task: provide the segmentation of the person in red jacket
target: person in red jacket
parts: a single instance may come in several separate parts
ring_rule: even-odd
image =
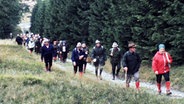
[[[165,81],[166,89],[166,94],[168,95],[172,94],[170,90],[170,73],[169,75],[170,69],[170,65],[172,62],[173,61],[171,55],[167,52],[165,50],[165,46],[164,44],[160,44],[158,48],[159,48],[159,50],[154,56],[152,62],[152,68],[154,72],[156,75],[156,79],[157,83],[158,93],[161,94],[161,84],[162,76],[164,76],[166,83]]]

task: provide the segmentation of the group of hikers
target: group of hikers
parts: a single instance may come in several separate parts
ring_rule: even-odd
[[[136,44],[132,41],[128,43],[128,46],[129,50],[122,55],[121,52],[120,48],[118,46],[117,42],[113,42],[112,44],[112,48],[109,49],[109,52],[106,52],[106,50],[101,43],[100,40],[96,40],[95,45],[92,49],[92,50],[89,55],[89,49],[86,45],[86,43],[84,43],[78,42],[75,47],[72,51],[71,53],[71,57],[74,73],[75,76],[78,70],[79,73],[80,79],[86,71],[86,66],[88,62],[92,62],[95,68],[95,74],[97,78],[98,79],[102,80],[102,75],[105,64],[106,59],[107,61],[107,56],[111,57],[110,58],[110,62],[112,67],[112,79],[115,80],[115,78],[119,78],[119,73],[121,69],[121,65],[123,67],[124,75],[125,75],[126,87],[130,87],[130,83],[133,76],[135,83],[136,89],[139,90],[140,88],[139,71],[141,63],[141,59],[139,55],[136,51]],[[39,35],[35,35],[28,38],[28,37],[21,39],[28,45],[26,45],[30,51],[31,54],[34,48],[35,52],[41,54],[41,60],[45,62],[45,67],[46,71],[50,72],[51,70],[53,60],[55,61],[58,59],[65,63],[68,56],[67,56],[69,52],[69,48],[66,41],[65,40],[61,41],[56,41],[50,42],[50,40],[46,38],[41,39]],[[165,50],[165,45],[161,43],[158,47],[158,51],[154,56],[152,62],[152,68],[156,76],[157,87],[158,89],[158,93],[161,94],[161,85],[162,75],[165,79],[166,91],[166,95],[168,95],[172,94],[170,90],[170,74],[169,76],[170,69],[170,65],[172,62],[172,58],[170,54]],[[16,42],[19,44],[21,43]]]

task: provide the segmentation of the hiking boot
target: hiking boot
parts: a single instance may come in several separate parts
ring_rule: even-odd
[[[168,96],[172,94],[172,92],[168,91],[166,93],[167,97]]]
[[[103,77],[99,76],[100,80],[102,80],[102,78]]]
[[[129,83],[126,83],[126,88],[129,88],[130,87]]]
[[[158,94],[161,95],[161,91],[158,91]]]

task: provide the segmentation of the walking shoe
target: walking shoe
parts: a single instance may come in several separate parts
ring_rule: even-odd
[[[130,87],[129,83],[126,83],[126,88],[129,88]]]
[[[102,78],[103,77],[99,76],[100,80],[102,80]]]
[[[168,91],[166,93],[167,97],[168,96],[172,94],[172,92]]]
[[[161,95],[161,91],[158,91],[158,94]]]

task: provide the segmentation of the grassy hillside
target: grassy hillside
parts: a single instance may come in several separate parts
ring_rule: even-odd
[[[5,104],[167,104],[179,104],[184,101],[177,99],[167,99],[170,97],[162,96],[158,96],[152,95],[143,91],[138,93],[132,89],[125,89],[124,87],[104,81],[98,81],[91,78],[89,76],[93,77],[93,75],[85,76],[82,80],[77,77],[74,77],[72,71],[63,71],[57,67],[53,67],[53,71],[50,73],[44,71],[44,64],[40,61],[40,57],[36,55],[30,55],[25,49],[20,46],[12,45],[0,45],[1,52],[0,53],[0,89],[1,93],[0,94],[0,103]],[[72,70],[71,68],[66,70]]]

